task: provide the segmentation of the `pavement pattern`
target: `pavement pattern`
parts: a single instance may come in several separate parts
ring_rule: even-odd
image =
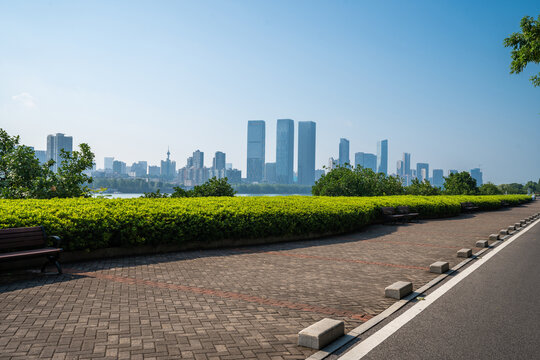
[[[313,350],[296,345],[297,333],[304,328],[326,317],[344,320],[348,331],[381,312],[396,301],[384,297],[384,288],[398,280],[413,281],[415,290],[437,276],[428,272],[429,265],[437,260],[448,261],[451,267],[461,261],[455,256],[458,249],[465,247],[474,249],[475,242],[528,216],[540,211],[540,201],[521,206],[490,212],[480,212],[447,219],[421,221],[402,225],[372,225],[359,232],[315,240],[226,249],[182,252],[148,256],[139,256],[66,264],[64,275],[40,274],[37,270],[0,273],[0,359],[28,359],[37,358],[72,359],[302,359],[312,354]]]

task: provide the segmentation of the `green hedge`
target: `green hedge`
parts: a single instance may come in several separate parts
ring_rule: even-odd
[[[348,197],[310,197],[304,196],[153,199],[72,199],[32,200],[0,200],[0,228],[4,228],[43,225],[49,234],[60,235],[65,241],[64,247],[69,250],[89,250],[118,246],[128,247],[136,245],[178,244],[189,241],[202,242],[221,239],[276,237],[345,232],[358,229],[375,221],[380,214],[380,207],[406,205],[426,218],[453,216],[461,213],[460,202],[472,201],[483,210],[499,209],[502,200],[514,205],[529,200],[529,196],[519,195],[498,196],[428,196]]]

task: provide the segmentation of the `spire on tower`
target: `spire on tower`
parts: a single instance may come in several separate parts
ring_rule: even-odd
[[[170,156],[169,145],[168,147],[167,156],[167,160],[169,160]]]

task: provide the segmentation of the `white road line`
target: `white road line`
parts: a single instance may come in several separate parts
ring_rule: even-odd
[[[357,360],[363,357],[424,310],[430,305],[461,281],[486,262],[496,254],[528,231],[540,221],[536,221],[520,232],[504,242],[487,254],[459,273],[432,293],[426,296],[424,301],[420,301],[408,310],[347,352],[338,359],[345,360]]]

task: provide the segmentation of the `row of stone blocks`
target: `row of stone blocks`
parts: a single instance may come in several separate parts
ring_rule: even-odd
[[[344,335],[344,321],[336,320],[328,318],[323,319],[299,332],[298,337],[298,345],[316,349],[320,349],[327,345],[336,339]],[[385,288],[385,296],[391,298],[399,300],[405,297],[413,292],[413,282],[399,281]],[[499,234],[490,234],[489,241],[495,241],[501,239],[515,230],[518,230],[540,217],[540,212],[505,229],[500,230]],[[430,265],[430,272],[439,274],[443,274],[449,270],[449,262],[438,261]],[[457,257],[468,258],[472,256],[472,249],[462,248],[457,253]],[[480,240],[476,242],[476,247],[484,248],[490,246],[487,240]]]

